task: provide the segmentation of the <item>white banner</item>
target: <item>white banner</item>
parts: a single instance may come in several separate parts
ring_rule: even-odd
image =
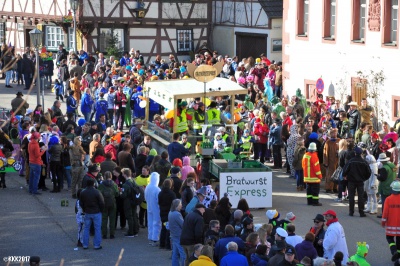
[[[245,198],[247,201],[250,208],[263,208],[272,207],[272,172],[243,172],[245,173],[238,172],[234,172],[226,173],[222,172],[219,177],[220,181],[220,193],[221,197],[226,193],[228,193],[230,202],[235,209],[238,203],[241,198]]]

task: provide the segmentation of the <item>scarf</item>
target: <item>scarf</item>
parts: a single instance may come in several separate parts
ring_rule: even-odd
[[[334,218],[326,222],[327,227],[328,226],[333,223],[336,222],[338,222],[338,218]]]

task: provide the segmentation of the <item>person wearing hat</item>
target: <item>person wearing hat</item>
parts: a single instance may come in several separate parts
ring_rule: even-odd
[[[385,203],[385,207],[383,211],[381,223],[382,227],[386,228],[386,238],[389,245],[390,251],[392,255],[392,261],[398,263],[398,259],[400,258],[400,219],[399,221],[400,213],[399,203],[400,201],[400,180],[395,180],[390,184],[392,194],[386,198]]]
[[[277,265],[282,261],[283,261],[285,255],[284,255],[287,248],[286,242],[283,240],[277,240],[271,248],[268,255],[269,259],[268,261],[268,265]]]
[[[355,194],[357,190],[358,197],[358,205],[360,217],[365,217],[364,208],[364,181],[368,180],[371,175],[371,170],[368,163],[361,156],[362,152],[363,152],[361,148],[355,147],[354,151],[356,155],[348,161],[343,168],[342,173],[343,178],[348,182],[349,211],[349,215],[354,216]]]
[[[280,266],[292,265],[294,266],[298,264],[294,261],[295,255],[295,251],[292,247],[288,247],[285,251],[284,259],[277,265]]]
[[[323,241],[324,253],[324,257],[331,260],[333,259],[336,252],[341,251],[344,255],[343,264],[346,264],[349,256],[346,239],[343,227],[339,222],[337,216],[336,212],[332,210],[328,210],[323,214],[328,222],[326,222],[327,228]]]
[[[23,96],[22,92],[18,91],[16,94],[16,98],[14,98],[11,102],[11,110],[14,114],[15,115],[20,115],[24,116],[26,114],[26,110],[29,108],[29,104],[21,97]]]
[[[89,179],[95,180],[94,181],[94,187],[97,188],[99,184],[98,183],[97,178],[98,180],[98,175],[100,171],[100,166],[96,164],[93,164],[88,167],[88,171],[84,177],[83,178],[82,183],[82,187],[83,189],[87,187],[87,183]]]
[[[189,257],[193,254],[194,250],[194,245],[199,243],[203,243],[203,232],[204,224],[203,215],[206,208],[202,203],[198,203],[194,206],[194,210],[192,212],[188,213],[184,220],[183,226],[182,227],[182,231],[180,239],[180,243],[184,250],[186,254],[185,266],[187,266]]]
[[[315,226],[311,227],[309,232],[313,233],[315,237],[314,242],[313,240],[313,245],[316,250],[319,257],[323,257],[324,253],[323,244],[323,238],[324,240],[326,230],[324,226],[325,226],[325,220],[323,215],[321,214],[317,214],[315,218],[313,219],[314,225]]]
[[[387,157],[385,153],[380,153],[377,161],[378,163],[378,174],[377,178],[379,182],[378,189],[378,193],[380,194],[382,203],[382,213],[383,213],[386,206],[386,199],[391,193],[391,186],[392,182],[396,179],[395,165],[391,162],[389,157]],[[377,218],[382,218],[382,215],[378,215]]]
[[[303,173],[304,177],[304,181],[307,185],[307,204],[315,206],[323,206],[319,201],[320,184],[322,177],[317,151],[317,145],[313,142],[309,144],[308,150],[305,154],[302,160]]]
[[[286,240],[288,236],[288,232],[282,228],[280,227],[279,226],[276,230],[275,239],[275,245],[280,245],[278,244],[280,241],[284,241],[285,243],[286,249],[291,248],[293,249],[295,255],[295,259],[297,259],[297,256],[295,252],[295,248],[286,241]],[[269,254],[270,258],[271,258],[280,250],[273,247]],[[272,264],[270,265],[274,265],[276,264]]]
[[[359,128],[360,120],[360,116],[359,112],[357,108],[358,104],[355,102],[353,101],[348,104],[349,106],[348,114],[347,115],[349,119],[349,132],[353,135],[355,135],[356,130]]]
[[[185,209],[186,214],[187,213],[192,213],[195,208],[196,204],[200,204],[199,203],[203,204],[203,202],[207,195],[207,187],[205,186],[203,186],[195,192],[195,194],[191,200],[187,205]]]
[[[39,180],[41,173],[41,166],[43,165],[42,156],[46,151],[46,145],[41,148],[39,146],[40,133],[34,131],[31,135],[29,145],[28,143],[29,163],[29,170],[30,168],[29,177],[29,193],[32,194],[36,195],[40,195],[41,193],[36,190],[38,190],[38,186]]]
[[[186,133],[189,129],[188,124],[188,120],[192,120],[192,116],[187,113],[187,107],[188,103],[186,101],[182,101],[178,103],[177,114],[177,122],[176,120],[175,122],[173,118],[170,119],[170,126],[174,128],[174,132],[176,132],[182,135],[182,134]]]

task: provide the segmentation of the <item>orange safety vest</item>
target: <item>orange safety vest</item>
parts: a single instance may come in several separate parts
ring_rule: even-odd
[[[322,173],[321,173],[319,161],[317,152],[306,152],[302,160],[302,165],[304,177],[304,183],[320,183],[320,182],[322,178]]]

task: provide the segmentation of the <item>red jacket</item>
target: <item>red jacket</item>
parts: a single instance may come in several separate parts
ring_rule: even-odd
[[[37,141],[31,140],[28,145],[29,161],[29,163],[41,165],[43,165],[43,162],[41,157],[45,152],[45,150],[40,150],[39,144]]]
[[[112,158],[111,158],[115,163],[117,159],[117,151],[116,147],[112,144],[109,144],[105,146],[104,149],[105,154],[107,154],[109,151],[112,155]]]
[[[268,138],[269,130],[268,126],[262,122],[257,122],[257,120],[260,118],[257,118],[256,122],[255,121],[253,133],[256,137],[257,135],[258,143],[266,144],[268,142]]]

